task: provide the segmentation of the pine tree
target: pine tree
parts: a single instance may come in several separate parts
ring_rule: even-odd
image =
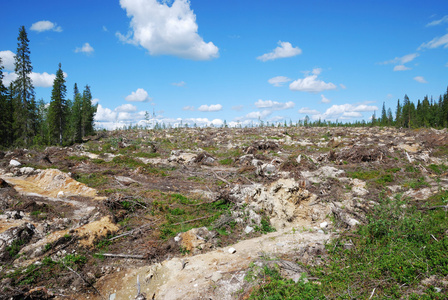
[[[52,92],[51,99],[48,116],[50,128],[51,141],[53,142],[57,141],[61,145],[63,144],[67,122],[68,111],[67,102],[65,98],[66,94],[65,78],[63,72],[61,68],[61,64],[59,62],[59,67],[56,73],[56,78],[54,79]]]
[[[24,26],[21,26],[19,30],[18,43],[17,52],[15,56],[15,72],[18,78],[13,82],[14,98],[14,120],[13,127],[15,135],[15,140],[16,144],[30,145],[37,129],[36,124],[37,109],[35,101],[35,97],[34,88],[30,76],[33,70],[30,59],[29,41]]]

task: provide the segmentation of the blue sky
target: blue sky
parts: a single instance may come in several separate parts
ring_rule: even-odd
[[[74,82],[82,89],[88,83],[98,104],[96,127],[114,128],[130,124],[141,124],[146,110],[155,114],[158,122],[206,125],[220,125],[225,121],[230,125],[258,122],[295,122],[304,118],[349,121],[369,119],[375,109],[379,115],[383,101],[395,111],[397,101],[406,94],[415,102],[427,95],[436,98],[447,91],[448,79],[448,1],[333,1],[201,0],[98,0],[52,1],[21,0],[2,2],[0,52],[3,62],[6,83],[14,78],[13,63],[19,27],[25,25],[30,41],[31,59],[34,69],[32,77],[36,90],[36,98],[50,102],[52,80],[60,62],[66,75],[67,97],[72,99]]]

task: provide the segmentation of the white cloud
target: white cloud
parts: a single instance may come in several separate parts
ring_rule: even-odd
[[[215,104],[211,105],[201,105],[198,109],[198,111],[205,112],[214,112],[222,110],[222,108],[223,108],[221,104]]]
[[[298,110],[299,115],[300,114],[306,114],[313,115],[320,114],[320,112],[316,110],[312,109],[309,109],[308,107],[304,107]]]
[[[406,63],[410,62],[420,55],[419,53],[410,53],[412,54],[408,54],[401,57],[395,57],[395,58],[391,60],[385,61],[379,64],[400,64],[402,65]]]
[[[55,23],[45,20],[41,21],[39,21],[33,24],[32,25],[30,29],[34,31],[40,32],[49,31],[62,32],[62,28]]]
[[[115,111],[120,112],[135,112],[137,111],[137,107],[131,104],[124,104],[120,106],[118,106],[115,110]]]
[[[448,48],[448,34],[445,34],[445,35],[441,37],[437,37],[430,41],[426,43],[424,43],[417,49],[420,50],[424,48],[432,49],[437,48],[441,46],[444,46],[444,48]]]
[[[362,112],[373,112],[379,109],[377,108],[379,107],[365,104],[352,105],[354,104],[343,104],[341,105],[333,105],[329,108],[322,114],[315,114],[311,117],[316,120],[318,119],[327,120],[346,119],[353,118],[363,118]]]
[[[2,60],[2,65],[3,65],[5,70],[8,71],[14,71],[15,67],[14,62],[15,64],[15,54],[11,51],[8,50],[4,51],[0,51],[0,56]]]
[[[244,118],[245,119],[263,119],[270,115],[273,112],[270,110],[264,110],[262,111],[257,111],[248,113]]]
[[[232,106],[232,108],[231,109],[235,111],[240,111],[245,107],[242,105],[235,105],[237,106]]]
[[[445,16],[438,20],[435,20],[427,24],[426,27],[434,26],[439,25],[443,23],[448,23],[448,15],[445,15]]]
[[[121,7],[126,10],[127,16],[131,18],[130,26],[133,30],[125,36],[117,32],[117,37],[124,42],[139,45],[148,50],[151,55],[172,55],[184,58],[196,60],[208,60],[219,56],[219,49],[211,42],[206,43],[198,34],[198,26],[196,22],[196,16],[190,7],[190,0],[175,0],[170,7],[167,3],[160,3],[156,0],[137,1],[133,0],[120,0]]]
[[[411,68],[407,67],[404,65],[396,65],[393,70],[394,71],[402,71],[411,70]]]
[[[339,84],[339,85],[342,89],[346,89],[346,86],[343,84]]]
[[[321,95],[321,102],[324,103],[330,103],[331,101],[331,100],[327,98],[322,94]]]
[[[32,81],[34,87],[52,87],[56,76],[55,74],[50,74],[46,72],[40,73],[31,72],[30,77]],[[2,75],[4,75],[3,82],[5,86],[8,86],[13,80],[17,79],[17,75],[13,72],[10,73],[6,72]],[[67,77],[67,73],[64,72],[64,77],[66,78]]]
[[[413,78],[414,80],[420,83],[426,83],[428,82],[424,79],[425,78],[421,76],[417,76]]]
[[[320,92],[326,90],[331,90],[336,89],[336,85],[332,83],[325,83],[324,81],[316,79],[321,72],[321,68],[317,68],[312,70],[312,75],[306,75],[306,77],[302,79],[298,79],[292,82],[289,86],[290,90],[296,91],[313,92],[315,93]]]
[[[30,77],[35,87],[52,87],[56,76],[55,74],[48,74],[47,72],[41,73],[34,73],[34,72],[30,74]]]
[[[186,85],[187,84],[183,81],[182,81],[173,83],[171,84],[175,86],[182,87]]]
[[[129,95],[125,97],[126,102],[127,101],[134,102],[147,102],[152,100],[148,95],[148,94],[144,89],[140,88],[139,88],[134,92],[133,92]]]
[[[186,106],[182,108],[182,110],[187,111],[194,111],[195,110],[194,106]]]
[[[291,79],[287,77],[283,76],[277,76],[268,80],[269,83],[276,87],[284,86],[282,85],[285,83],[291,81]]]
[[[272,52],[264,54],[256,58],[264,62],[270,60],[274,60],[279,58],[283,58],[292,57],[298,55],[302,53],[301,49],[297,47],[292,47],[291,43],[279,41],[279,43],[278,41],[279,46],[275,48]]]
[[[258,108],[268,108],[272,110],[281,110],[293,108],[295,106],[294,102],[290,101],[285,103],[281,103],[276,101],[268,100],[263,100],[259,99],[256,103],[255,101],[255,106]]]
[[[97,111],[95,115],[95,121],[101,121],[112,122],[116,120],[117,118],[117,112],[111,110],[111,109],[103,107],[101,104],[98,104],[97,109]]]
[[[108,31],[107,27],[103,25],[103,27],[102,28],[104,32],[108,32]]]
[[[9,86],[11,82],[12,82],[17,78],[17,74],[16,74],[13,72],[4,72],[3,75],[3,83],[5,86]]]
[[[91,103],[93,104],[91,105],[95,105],[98,104],[100,100],[98,98],[94,98],[95,99],[92,99]]]
[[[75,49],[75,53],[79,53],[79,52],[83,53],[90,54],[94,52],[94,48],[88,43],[85,43],[82,47],[78,47]]]

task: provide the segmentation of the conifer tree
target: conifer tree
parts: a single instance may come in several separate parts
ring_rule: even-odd
[[[18,43],[17,51],[15,57],[15,72],[17,76],[13,83],[14,97],[14,120],[13,127],[15,135],[15,140],[16,144],[21,144],[28,145],[32,143],[32,140],[36,132],[36,118],[37,112],[35,100],[34,86],[30,77],[33,69],[31,63],[30,58],[29,41],[24,26],[21,26],[19,30]]]
[[[8,146],[10,138],[9,139],[10,129],[10,117],[12,113],[11,108],[8,102],[8,92],[7,88],[3,85],[3,67],[1,57],[0,58],[0,146]]]
[[[83,92],[82,99],[82,108],[81,112],[82,118],[82,137],[94,134],[94,117],[96,113],[97,109],[97,107],[92,105],[92,97],[89,84],[88,86],[87,84]]]
[[[73,103],[71,111],[70,122],[70,127],[72,131],[72,137],[74,142],[82,142],[82,105],[83,99],[81,94],[80,93],[76,83],[75,82],[74,88]]]
[[[67,122],[68,110],[67,106],[67,102],[65,98],[66,94],[65,78],[63,72],[61,68],[61,64],[59,62],[59,68],[56,73],[56,76],[54,80],[51,99],[48,116],[50,128],[50,133],[52,142],[57,141],[61,146],[63,143]]]

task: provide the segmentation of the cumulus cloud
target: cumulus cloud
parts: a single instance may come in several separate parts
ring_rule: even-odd
[[[441,46],[445,47],[443,48],[448,48],[448,34],[445,34],[445,35],[441,37],[437,37],[430,41],[426,43],[424,43],[417,49],[420,50],[424,48],[432,49],[437,48]]]
[[[4,51],[0,51],[0,56],[2,61],[2,65],[3,65],[5,70],[8,71],[14,71],[15,67],[14,62],[15,64],[15,54],[11,51],[8,50]]]
[[[256,58],[264,62],[270,60],[274,60],[280,58],[284,58],[291,57],[302,54],[302,50],[298,47],[294,47],[288,42],[284,42],[280,41],[278,42],[279,46],[275,48],[272,52],[264,54]]]
[[[147,102],[152,100],[149,96],[147,92],[143,89],[142,88],[138,88],[135,92],[133,92],[129,95],[125,97],[125,100],[131,102]]]
[[[111,110],[111,109],[103,107],[101,104],[98,104],[97,107],[97,111],[95,115],[95,121],[107,121],[111,122],[116,120],[117,118],[117,112]]]
[[[445,16],[438,20],[435,20],[427,24],[426,27],[435,26],[445,23],[448,23],[448,15],[445,15]]]
[[[182,108],[182,110],[187,111],[194,111],[195,110],[194,106],[186,106]]]
[[[205,112],[214,112],[222,110],[222,108],[223,108],[221,104],[215,104],[211,105],[201,105],[198,109],[198,111]]]
[[[299,115],[300,114],[302,114],[313,115],[320,114],[320,112],[316,110],[308,108],[309,107],[304,107],[298,110]]]
[[[47,72],[41,73],[34,73],[34,72],[30,74],[30,77],[35,87],[52,87],[56,76],[55,74],[48,74]]]
[[[291,81],[291,79],[287,77],[283,76],[277,76],[268,80],[269,83],[276,87],[284,86],[282,85],[285,83]]]
[[[182,87],[186,85],[187,84],[183,81],[182,81],[173,83],[171,84],[178,87]]]
[[[428,82],[424,79],[425,78],[421,76],[417,76],[413,78],[414,80],[420,83],[426,83]]]
[[[237,106],[232,106],[231,109],[235,111],[240,111],[245,107],[242,105],[235,105]]]
[[[120,112],[135,112],[137,111],[137,107],[131,104],[124,104],[120,106],[118,106],[115,110],[115,111]]]
[[[40,73],[31,72],[30,77],[34,87],[52,87],[56,76],[55,74],[50,74],[46,72]],[[16,79],[17,79],[17,74],[13,72],[7,73],[9,72],[6,72],[2,75],[4,75],[3,82],[5,86],[9,85],[10,83]],[[64,72],[64,77],[67,77],[67,73]]]
[[[208,60],[219,56],[219,49],[211,42],[206,43],[198,34],[198,26],[196,22],[196,16],[190,7],[190,0],[176,0],[170,5],[165,1],[161,3],[156,0],[139,1],[129,0],[120,0],[121,7],[126,10],[127,16],[131,18],[130,26],[132,29],[126,36],[118,32],[116,35],[121,41],[135,45],[139,45],[148,50],[151,55],[173,55],[178,57],[196,60]]]
[[[331,100],[326,98],[322,93],[321,95],[321,102],[324,103],[330,103],[331,101]]]
[[[263,111],[259,111],[251,112],[245,115],[243,119],[263,119],[272,114],[272,111],[270,110],[261,110]]]
[[[49,31],[62,32],[62,28],[55,23],[50,22],[52,21],[42,20],[44,21],[39,21],[33,24],[32,25],[30,29],[34,31],[40,32]]]
[[[85,43],[82,47],[78,47],[75,49],[75,53],[79,53],[92,54],[94,52],[94,48],[88,43]]]
[[[255,106],[258,108],[264,108],[274,110],[281,110],[293,108],[295,106],[294,102],[290,101],[285,103],[281,103],[276,101],[268,100],[263,100],[259,99],[256,103],[255,101]]]
[[[320,92],[326,90],[331,90],[336,89],[336,85],[332,83],[327,83],[321,80],[317,79],[318,75],[322,72],[320,68],[317,68],[312,71],[312,75],[306,75],[306,77],[302,79],[298,79],[292,82],[289,86],[290,90],[297,91],[310,92],[315,93]]]
[[[343,104],[341,105],[333,105],[329,108],[322,114],[315,114],[311,117],[316,120],[318,119],[327,120],[345,119],[358,118],[363,118],[363,112],[373,112],[379,109],[375,106],[366,104],[359,104],[355,105],[351,104]]]

